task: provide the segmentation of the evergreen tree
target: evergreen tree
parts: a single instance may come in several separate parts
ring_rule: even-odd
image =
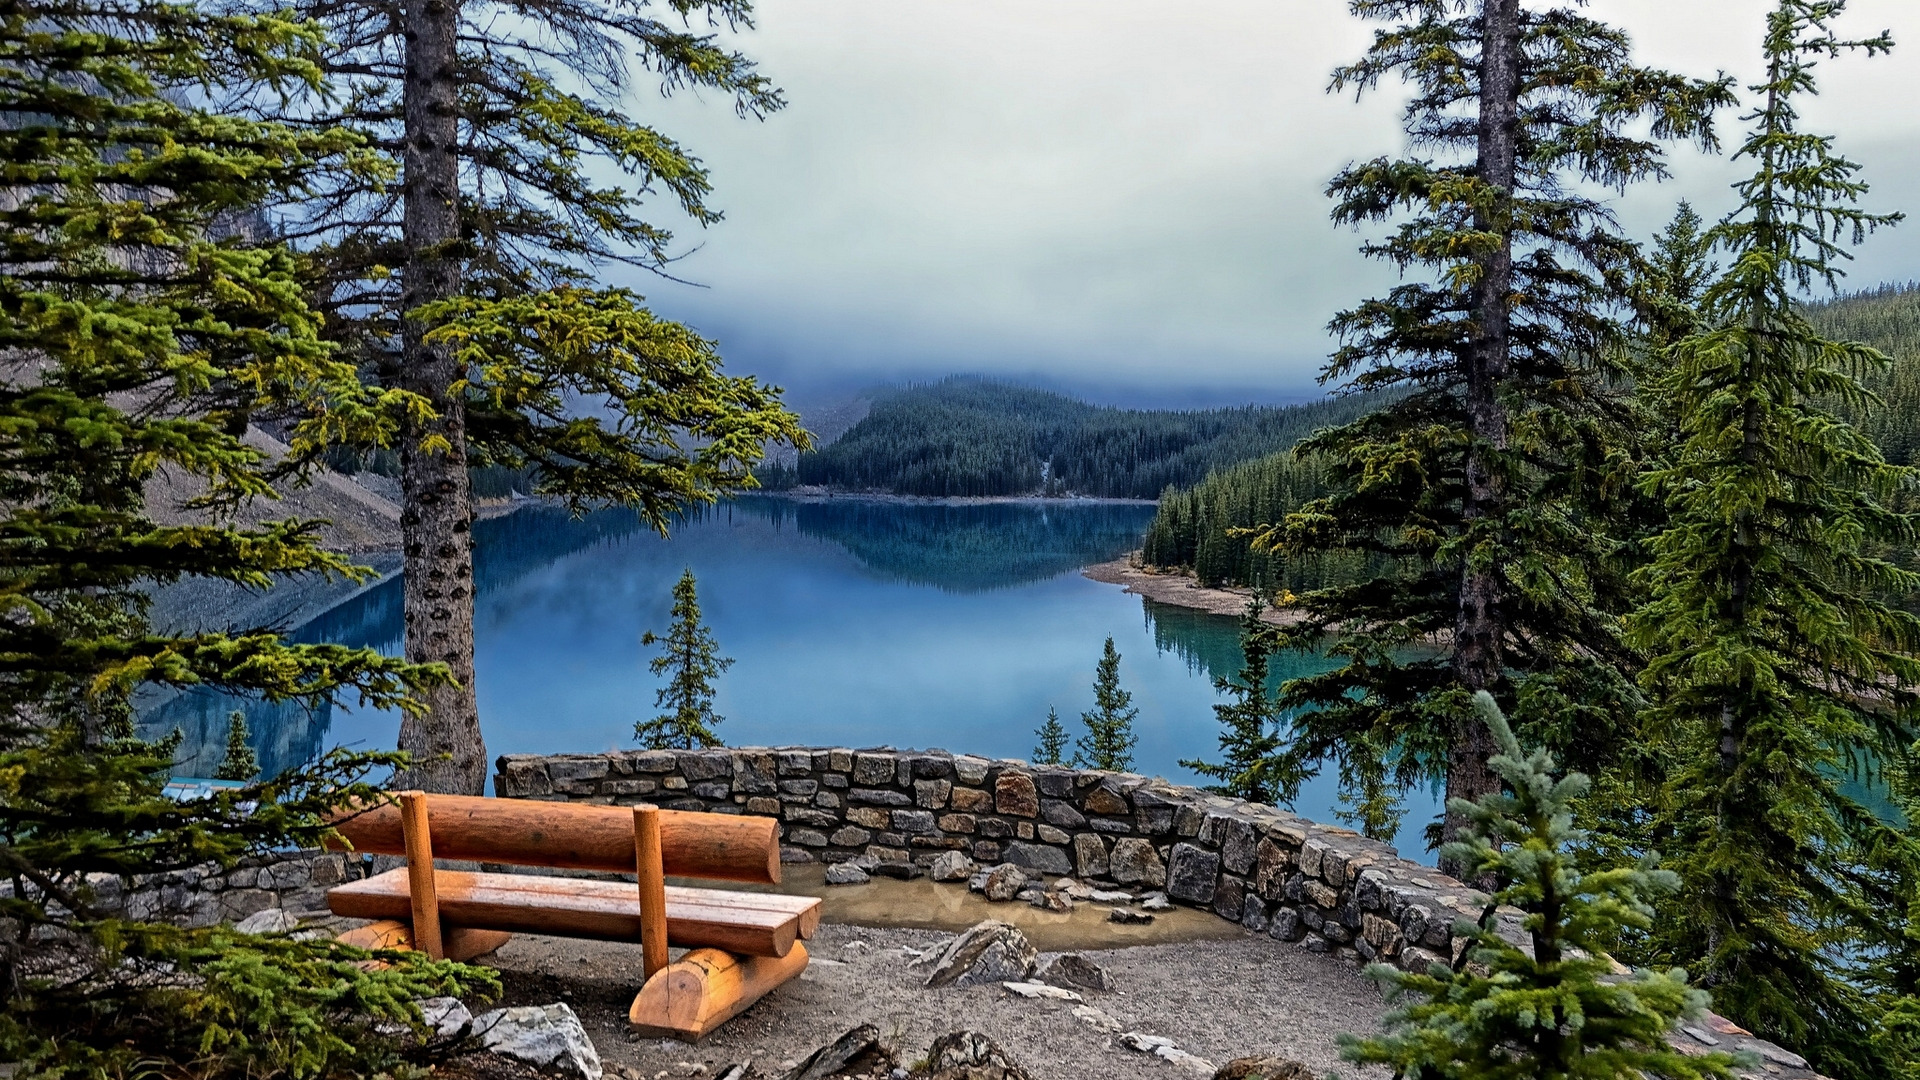
[[[717,655],[717,645],[709,629],[703,624],[694,575],[689,567],[674,586],[673,625],[665,636],[646,632],[641,639],[644,645],[662,644],[663,652],[648,663],[652,673],[668,680],[656,693],[656,707],[668,710],[652,719],[635,723],[635,738],[647,747],[685,749],[712,747],[723,745],[714,730],[724,719],[713,711],[714,680],[735,662]]]
[[[604,502],[633,506],[663,534],[678,510],[754,484],[751,469],[772,442],[806,446],[805,434],[774,388],[724,372],[713,342],[648,310],[633,291],[602,286],[607,267],[622,264],[662,272],[673,257],[673,234],[647,219],[657,194],[701,226],[717,221],[707,171],[683,146],[632,116],[623,105],[636,72],[656,78],[662,91],[711,91],[755,118],[782,107],[781,96],[749,59],[720,45],[694,21],[751,27],[749,0],[695,0],[662,5],[594,0],[295,0],[294,9],[326,25],[335,43],[323,61],[339,93],[296,101],[302,121],[351,125],[391,155],[388,178],[345,177],[278,209],[322,279],[313,292],[331,338],[344,344],[383,385],[410,391],[433,408],[411,419],[398,444],[403,502],[405,655],[449,665],[454,681],[427,692],[425,713],[402,720],[399,746],[417,758],[404,783],[430,790],[481,793],[488,765],[474,695],[470,467],[521,471],[575,508]],[[279,0],[233,0],[265,7]]]
[[[1609,478],[1625,417],[1614,358],[1623,337],[1618,280],[1634,259],[1634,245],[1614,232],[1607,206],[1587,193],[1664,175],[1663,140],[1688,139],[1711,146],[1710,113],[1730,98],[1726,81],[1699,82],[1633,64],[1627,36],[1577,10],[1534,0],[1352,0],[1354,15],[1389,21],[1363,60],[1335,72],[1333,88],[1367,92],[1392,75],[1411,83],[1415,96],[1403,114],[1411,142],[1439,158],[1363,161],[1333,180],[1334,220],[1347,225],[1398,219],[1394,232],[1362,250],[1423,276],[1337,316],[1332,325],[1342,341],[1322,377],[1355,390],[1400,390],[1405,394],[1371,415],[1301,444],[1327,464],[1332,493],[1255,532],[1259,545],[1301,554],[1348,550],[1381,557],[1385,572],[1306,594],[1307,621],[1291,641],[1315,649],[1331,633],[1336,670],[1290,683],[1283,703],[1296,715],[1290,752],[1306,767],[1331,757],[1351,776],[1384,776],[1403,786],[1442,772],[1449,796],[1466,806],[1499,786],[1487,762],[1493,750],[1469,703],[1480,689],[1516,703],[1516,720],[1583,762],[1595,760],[1632,689],[1617,623],[1628,602],[1600,553],[1609,546],[1589,506]],[[1445,833],[1464,823],[1450,810]],[[1407,646],[1442,641],[1438,652]]]
[[[1920,578],[1880,555],[1888,546],[1911,547],[1917,522],[1891,505],[1913,476],[1887,463],[1866,435],[1837,417],[1832,403],[1871,404],[1857,374],[1886,362],[1869,346],[1824,338],[1794,301],[1795,290],[1834,282],[1846,242],[1897,219],[1858,207],[1866,188],[1829,138],[1799,131],[1798,104],[1816,91],[1816,62],[1850,50],[1884,53],[1888,37],[1849,41],[1832,31],[1844,0],[1778,0],[1766,24],[1766,68],[1740,157],[1753,162],[1754,175],[1737,186],[1742,206],[1710,232],[1731,263],[1703,294],[1698,329],[1663,352],[1667,370],[1656,388],[1678,412],[1680,443],[1670,463],[1644,478],[1671,516],[1642,575],[1649,599],[1633,622],[1634,641],[1651,655],[1644,682],[1655,702],[1650,717],[1681,763],[1667,784],[1664,820],[1685,890],[1660,938],[1671,954],[1687,957],[1726,1015],[1760,1035],[1799,1050],[1824,1072],[1843,1078],[1887,1075],[1870,1033],[1872,1011],[1844,964],[1860,923],[1882,921],[1889,912],[1861,910],[1860,874],[1888,828],[1853,796],[1847,778],[1863,761],[1896,760],[1914,742],[1913,688],[1920,679],[1920,621],[1892,602],[1920,590]]]
[[[1076,741],[1075,763],[1080,767],[1125,772],[1132,766],[1132,750],[1137,741],[1131,725],[1139,710],[1131,705],[1131,694],[1119,686],[1119,657],[1112,636],[1107,636],[1102,657],[1098,664],[1094,684],[1095,703],[1093,709],[1083,713],[1081,719],[1087,733]]]
[[[1042,727],[1035,732],[1040,741],[1033,752],[1033,763],[1038,764],[1065,765],[1065,755],[1069,742],[1069,735],[1058,717],[1057,709],[1050,706],[1048,717]]]
[[[1282,720],[1275,697],[1268,688],[1270,658],[1280,647],[1280,629],[1264,620],[1265,603],[1258,594],[1250,598],[1241,620],[1240,645],[1245,661],[1237,679],[1215,677],[1215,692],[1231,695],[1232,701],[1213,705],[1221,730],[1218,740],[1225,761],[1215,764],[1199,760],[1181,760],[1180,765],[1198,774],[1221,782],[1207,789],[1236,798],[1272,804],[1288,786],[1286,778],[1273,775],[1283,760]]]
[[[1400,1007],[1387,1017],[1387,1034],[1363,1040],[1343,1037],[1343,1057],[1358,1063],[1384,1065],[1408,1080],[1686,1080],[1733,1077],[1733,1058],[1721,1052],[1695,1056],[1671,1047],[1665,1036],[1681,1021],[1698,1017],[1706,1008],[1707,994],[1689,987],[1684,970],[1639,970],[1629,979],[1615,978],[1604,947],[1623,930],[1646,931],[1652,924],[1650,898],[1676,888],[1676,876],[1647,864],[1583,873],[1572,852],[1585,841],[1573,824],[1573,806],[1587,790],[1587,778],[1577,772],[1556,780],[1553,759],[1543,750],[1523,751],[1490,694],[1474,698],[1498,752],[1489,762],[1508,788],[1455,811],[1469,823],[1450,848],[1450,861],[1497,886],[1481,920],[1456,924],[1467,943],[1466,963],[1407,973],[1381,963],[1368,970]],[[1523,911],[1530,952],[1498,932],[1501,904]]]
[[[259,772],[257,757],[248,742],[249,732],[242,711],[236,710],[230,714],[228,735],[224,756],[214,772],[214,779],[243,782],[253,780]]]
[[[26,1077],[364,1075],[403,1068],[404,1039],[381,1021],[420,1020],[415,999],[486,984],[480,972],[392,952],[378,971],[364,968],[368,953],[336,944],[143,922],[117,905],[105,883],[320,843],[342,803],[379,796],[361,777],[400,758],[341,756],[242,789],[182,803],[163,793],[178,742],[135,739],[131,695],[140,686],[197,687],[314,703],[346,695],[376,707],[412,708],[409,696],[447,676],[363,649],[288,643],[272,632],[159,633],[146,622],[147,587],[191,576],[262,589],[285,573],[362,574],[315,544],[315,522],[287,521],[233,528],[219,511],[271,492],[285,464],[267,462],[241,438],[251,417],[280,420],[299,453],[344,436],[377,441],[415,401],[370,393],[319,338],[290,254],[225,227],[327,168],[354,168],[355,139],[335,129],[292,130],[202,108],[206,86],[249,86],[262,97],[315,86],[317,32],[280,15],[220,15],[194,4],[28,1],[0,9],[0,289],[0,578],[9,615],[0,621],[0,855],[9,881],[0,908],[8,930],[0,944],[0,1058]],[[199,480],[214,525],[161,526],[146,514],[142,488],[161,468]]]

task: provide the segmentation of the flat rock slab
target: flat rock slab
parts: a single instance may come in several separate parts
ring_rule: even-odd
[[[1020,930],[1008,923],[989,920],[976,925],[954,939],[935,964],[924,984],[930,988],[954,986],[962,987],[1012,981],[1024,981],[1033,969],[1038,953]]]

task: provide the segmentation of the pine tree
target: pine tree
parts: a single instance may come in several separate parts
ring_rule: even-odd
[[[248,742],[249,732],[242,711],[236,710],[230,714],[228,735],[224,755],[214,772],[214,779],[245,782],[253,780],[259,773],[257,757]]]
[[[724,719],[713,710],[714,680],[735,662],[717,655],[717,642],[702,621],[695,576],[688,567],[673,589],[672,626],[664,637],[647,631],[642,638],[643,645],[662,644],[663,652],[648,663],[652,673],[668,680],[656,693],[656,707],[668,710],[652,719],[635,723],[635,738],[648,748],[703,748],[723,745],[714,730]]]
[[[1264,620],[1265,601],[1257,594],[1250,598],[1241,620],[1240,645],[1245,660],[1237,679],[1215,677],[1215,692],[1231,695],[1232,701],[1213,705],[1221,730],[1218,741],[1225,760],[1217,765],[1200,760],[1181,760],[1183,768],[1222,782],[1207,789],[1231,797],[1272,804],[1278,801],[1292,778],[1275,772],[1283,763],[1282,719],[1272,692],[1268,688],[1270,658],[1281,646],[1279,628]]]
[[[1058,717],[1057,710],[1050,706],[1048,717],[1042,727],[1035,732],[1040,741],[1033,752],[1033,763],[1038,764],[1060,765],[1065,764],[1065,755],[1069,742],[1069,735]]]
[[[486,985],[480,972],[395,953],[379,971],[362,967],[369,954],[339,945],[146,922],[116,906],[107,883],[319,843],[343,802],[379,797],[363,776],[400,758],[335,754],[308,768],[185,803],[164,794],[178,742],[135,739],[131,696],[140,686],[197,687],[315,704],[347,695],[373,707],[412,708],[411,695],[447,676],[364,649],[290,644],[271,632],[161,633],[146,622],[147,586],[193,577],[264,589],[280,574],[363,574],[316,544],[314,522],[222,525],[226,508],[270,494],[286,463],[267,462],[241,438],[251,418],[277,419],[300,457],[342,437],[378,441],[416,401],[368,391],[320,338],[290,253],[227,227],[325,169],[357,168],[357,140],[337,129],[294,130],[205,109],[206,86],[249,87],[264,98],[316,85],[317,32],[285,17],[218,14],[199,4],[24,2],[0,10],[0,289],[0,567],[9,616],[0,622],[0,853],[10,884],[0,904],[8,929],[0,949],[0,1058],[23,1076],[371,1075],[404,1067],[404,1042],[384,1021],[420,1019],[414,999]],[[142,489],[161,468],[199,480],[213,525],[161,526],[147,516]]]
[[[1095,705],[1093,709],[1083,713],[1081,719],[1087,733],[1076,741],[1075,763],[1080,767],[1124,772],[1132,766],[1132,750],[1137,741],[1131,726],[1139,710],[1131,705],[1131,694],[1119,686],[1119,657],[1112,636],[1107,636],[1102,657],[1098,664],[1094,684]]]
[[[1869,438],[1835,415],[1835,402],[1858,408],[1872,403],[1858,376],[1887,362],[1871,347],[1823,338],[1794,301],[1795,289],[1834,284],[1846,243],[1897,219],[1863,210],[1857,165],[1835,154],[1831,138],[1799,131],[1798,102],[1816,92],[1816,62],[1850,50],[1884,53],[1888,37],[1846,41],[1831,29],[1846,5],[1838,0],[1778,0],[1766,24],[1766,70],[1739,157],[1753,162],[1754,175],[1737,186],[1742,206],[1709,234],[1731,263],[1702,296],[1698,329],[1665,350],[1657,392],[1668,396],[1679,418],[1680,446],[1644,483],[1671,515],[1642,574],[1649,600],[1633,621],[1633,637],[1652,657],[1643,680],[1655,704],[1649,718],[1680,760],[1665,791],[1663,820],[1684,891],[1663,925],[1662,946],[1688,960],[1727,1016],[1765,1037],[1799,1050],[1824,1072],[1843,1078],[1887,1075],[1870,1035],[1871,1010],[1843,964],[1859,918],[1878,922],[1887,912],[1860,912],[1860,874],[1887,828],[1851,794],[1846,779],[1862,761],[1897,759],[1915,741],[1913,686],[1920,681],[1920,621],[1892,601],[1920,590],[1920,578],[1882,557],[1882,550],[1913,545],[1917,522],[1891,506],[1913,474],[1887,464]]]
[[[1629,979],[1615,979],[1604,947],[1624,930],[1644,933],[1653,924],[1650,898],[1674,890],[1676,875],[1646,864],[1583,873],[1573,852],[1586,840],[1573,825],[1573,806],[1587,791],[1587,778],[1577,772],[1556,780],[1553,759],[1544,751],[1524,752],[1490,694],[1479,693],[1474,700],[1498,752],[1489,763],[1508,788],[1455,810],[1469,824],[1450,846],[1449,860],[1497,886],[1481,920],[1455,925],[1467,942],[1466,962],[1451,967],[1435,961],[1425,972],[1406,972],[1382,963],[1368,969],[1399,1007],[1387,1017],[1387,1034],[1363,1040],[1342,1037],[1343,1056],[1352,1062],[1387,1066],[1409,1080],[1689,1080],[1732,1077],[1734,1060],[1723,1052],[1694,1056],[1670,1046],[1665,1037],[1679,1022],[1702,1014],[1708,995],[1688,986],[1684,970],[1639,970]],[[1523,911],[1530,950],[1510,941],[1498,931],[1501,904]]]
[[[774,388],[723,371],[714,343],[647,310],[641,295],[601,284],[610,265],[665,272],[674,255],[672,232],[647,220],[657,194],[701,226],[717,221],[707,171],[683,146],[633,117],[623,105],[636,72],[657,79],[661,91],[711,91],[754,118],[783,107],[781,95],[747,57],[723,47],[694,21],[751,28],[749,0],[704,0],[666,5],[590,0],[296,0],[292,8],[328,26],[334,43],[323,63],[340,93],[296,100],[300,120],[349,125],[390,154],[388,178],[343,177],[277,209],[321,276],[313,295],[332,339],[344,343],[380,383],[418,395],[433,411],[413,418],[398,443],[403,509],[405,655],[449,665],[455,681],[428,692],[426,713],[403,720],[399,745],[417,758],[404,783],[434,791],[482,792],[488,765],[474,691],[470,467],[532,470],[537,490],[579,508],[604,502],[633,506],[663,535],[678,510],[754,484],[751,469],[772,443],[806,446],[807,437]]]
[[[1586,193],[1663,176],[1666,139],[1712,144],[1710,115],[1729,95],[1727,82],[1699,82],[1633,64],[1626,35],[1571,8],[1528,0],[1352,0],[1354,15],[1389,21],[1363,60],[1335,72],[1333,89],[1366,92],[1396,74],[1415,91],[1403,115],[1411,143],[1441,157],[1361,162],[1342,171],[1329,188],[1340,224],[1398,220],[1394,232],[1362,249],[1417,278],[1334,319],[1342,343],[1321,377],[1354,390],[1404,391],[1380,411],[1303,443],[1300,452],[1326,462],[1333,493],[1255,532],[1259,545],[1302,555],[1348,550],[1378,557],[1385,567],[1361,582],[1315,590],[1302,598],[1309,617],[1291,643],[1317,649],[1331,633],[1336,670],[1289,684],[1283,702],[1295,716],[1292,751],[1303,763],[1335,759],[1349,776],[1382,776],[1404,786],[1441,772],[1450,797],[1470,803],[1499,786],[1486,762],[1493,750],[1469,703],[1480,689],[1516,703],[1516,720],[1584,762],[1605,756],[1604,738],[1633,694],[1617,622],[1629,603],[1600,553],[1610,545],[1586,506],[1605,483],[1626,416],[1615,358],[1623,337],[1618,279],[1634,260],[1634,245],[1614,232],[1606,205]],[[1408,646],[1439,640],[1439,652]]]

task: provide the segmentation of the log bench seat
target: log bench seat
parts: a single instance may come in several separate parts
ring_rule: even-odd
[[[666,876],[777,884],[781,878],[776,824],[769,818],[401,792],[396,801],[357,809],[334,822],[342,844],[360,852],[405,855],[406,866],[329,890],[327,903],[336,915],[375,921],[340,935],[342,940],[372,949],[418,949],[437,959],[469,959],[497,949],[516,932],[639,943],[645,981],[628,1014],[638,1033],[696,1041],[808,966],[807,940],[819,925],[819,900],[765,892],[665,886]],[[437,869],[434,858],[634,874],[636,882]],[[690,950],[669,964],[669,945]]]

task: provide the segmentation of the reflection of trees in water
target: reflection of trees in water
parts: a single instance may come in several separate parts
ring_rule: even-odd
[[[783,527],[790,522],[802,534],[834,542],[881,577],[934,586],[948,592],[983,592],[1046,580],[1094,562],[1109,560],[1137,547],[1155,510],[1151,505],[1002,503],[961,505],[856,500],[800,501],[751,496],[735,501],[734,510],[755,514]]]
[[[262,773],[271,774],[306,763],[326,749],[333,708],[326,702],[311,708],[299,702],[271,702],[205,688],[149,689],[135,697],[139,733],[145,738],[160,738],[177,729],[184,736],[174,767],[175,776],[210,777],[224,754],[230,714],[237,709],[244,715]],[[604,510],[577,518],[556,507],[530,506],[512,514],[476,522],[476,595],[502,588],[572,552],[646,529],[631,511]],[[287,635],[302,644],[327,642],[397,653],[402,641],[402,583],[397,575],[316,615]]]
[[[1174,654],[1186,661],[1190,669],[1211,679],[1237,676],[1245,662],[1239,642],[1237,617],[1209,613],[1142,598],[1143,616],[1159,652]],[[1270,659],[1269,688],[1276,689],[1287,680],[1326,671],[1333,665],[1320,653],[1281,652]]]

